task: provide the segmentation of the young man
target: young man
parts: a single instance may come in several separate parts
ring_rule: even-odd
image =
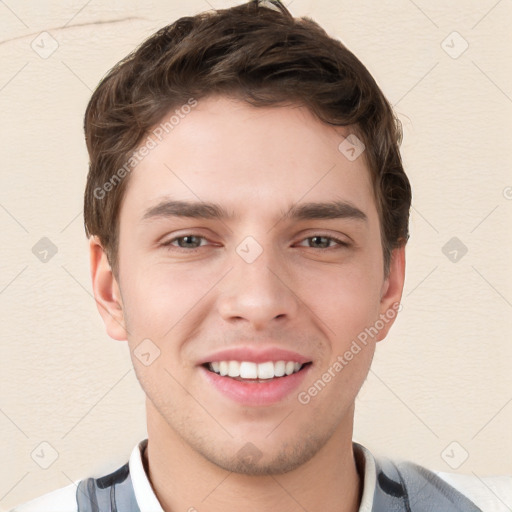
[[[135,447],[128,462],[110,475],[85,479],[19,507],[17,511],[89,512],[270,511],[479,511],[476,504],[437,475],[415,464],[375,459],[368,450],[352,441],[355,398],[369,371],[376,343],[386,336],[397,315],[403,287],[411,190],[400,159],[401,130],[389,104],[367,70],[352,53],[310,19],[296,19],[279,3],[252,3],[184,18],[162,29],[111,70],[94,92],[85,116],[85,131],[90,160],[84,211],[86,231],[90,239],[91,272],[95,299],[109,335],[116,340],[127,340],[137,377],[146,395],[148,437]]]

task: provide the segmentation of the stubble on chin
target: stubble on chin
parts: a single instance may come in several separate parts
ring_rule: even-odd
[[[205,449],[201,446],[198,450],[203,457],[213,464],[224,470],[241,475],[252,476],[267,476],[284,474],[294,470],[307,462],[318,453],[327,442],[329,437],[309,436],[296,441],[294,444],[285,443],[278,447],[273,453],[269,453],[264,450],[260,450],[255,444],[248,442],[240,449],[231,456],[227,456],[225,452],[218,450]]]

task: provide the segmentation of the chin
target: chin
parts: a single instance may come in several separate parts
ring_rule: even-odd
[[[218,452],[212,453],[205,452],[201,450],[203,456],[212,463],[223,469],[237,474],[251,476],[267,476],[287,473],[296,469],[306,463],[318,453],[327,441],[327,439],[314,438],[315,439],[301,439],[294,444],[282,444],[271,453],[271,448],[260,450],[255,444],[248,442],[230,457],[225,456],[226,449],[222,454]]]

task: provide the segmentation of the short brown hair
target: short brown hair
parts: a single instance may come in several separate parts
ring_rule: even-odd
[[[115,174],[117,170],[126,169],[126,163],[146,134],[172,109],[216,93],[241,99],[252,105],[266,107],[299,104],[305,106],[322,121],[331,125],[348,126],[366,146],[364,157],[370,170],[380,223],[385,273],[389,270],[391,250],[407,243],[411,190],[409,181],[403,169],[399,148],[402,138],[401,124],[374,79],[362,63],[339,41],[330,37],[317,23],[307,17],[295,18],[279,1],[263,2],[254,0],[232,8],[205,12],[192,17],[184,17],[158,31],[109,71],[93,93],[85,113],[84,128],[90,162],[84,201],[84,223],[87,236],[97,235],[117,277],[118,255],[119,210],[129,177],[126,172]]]

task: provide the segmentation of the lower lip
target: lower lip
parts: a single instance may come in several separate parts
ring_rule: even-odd
[[[298,388],[312,365],[308,365],[296,373],[286,376],[274,378],[267,381],[259,382],[244,382],[228,377],[223,377],[203,367],[200,368],[208,382],[212,385],[224,395],[233,400],[239,403],[247,405],[269,405],[278,403]]]

